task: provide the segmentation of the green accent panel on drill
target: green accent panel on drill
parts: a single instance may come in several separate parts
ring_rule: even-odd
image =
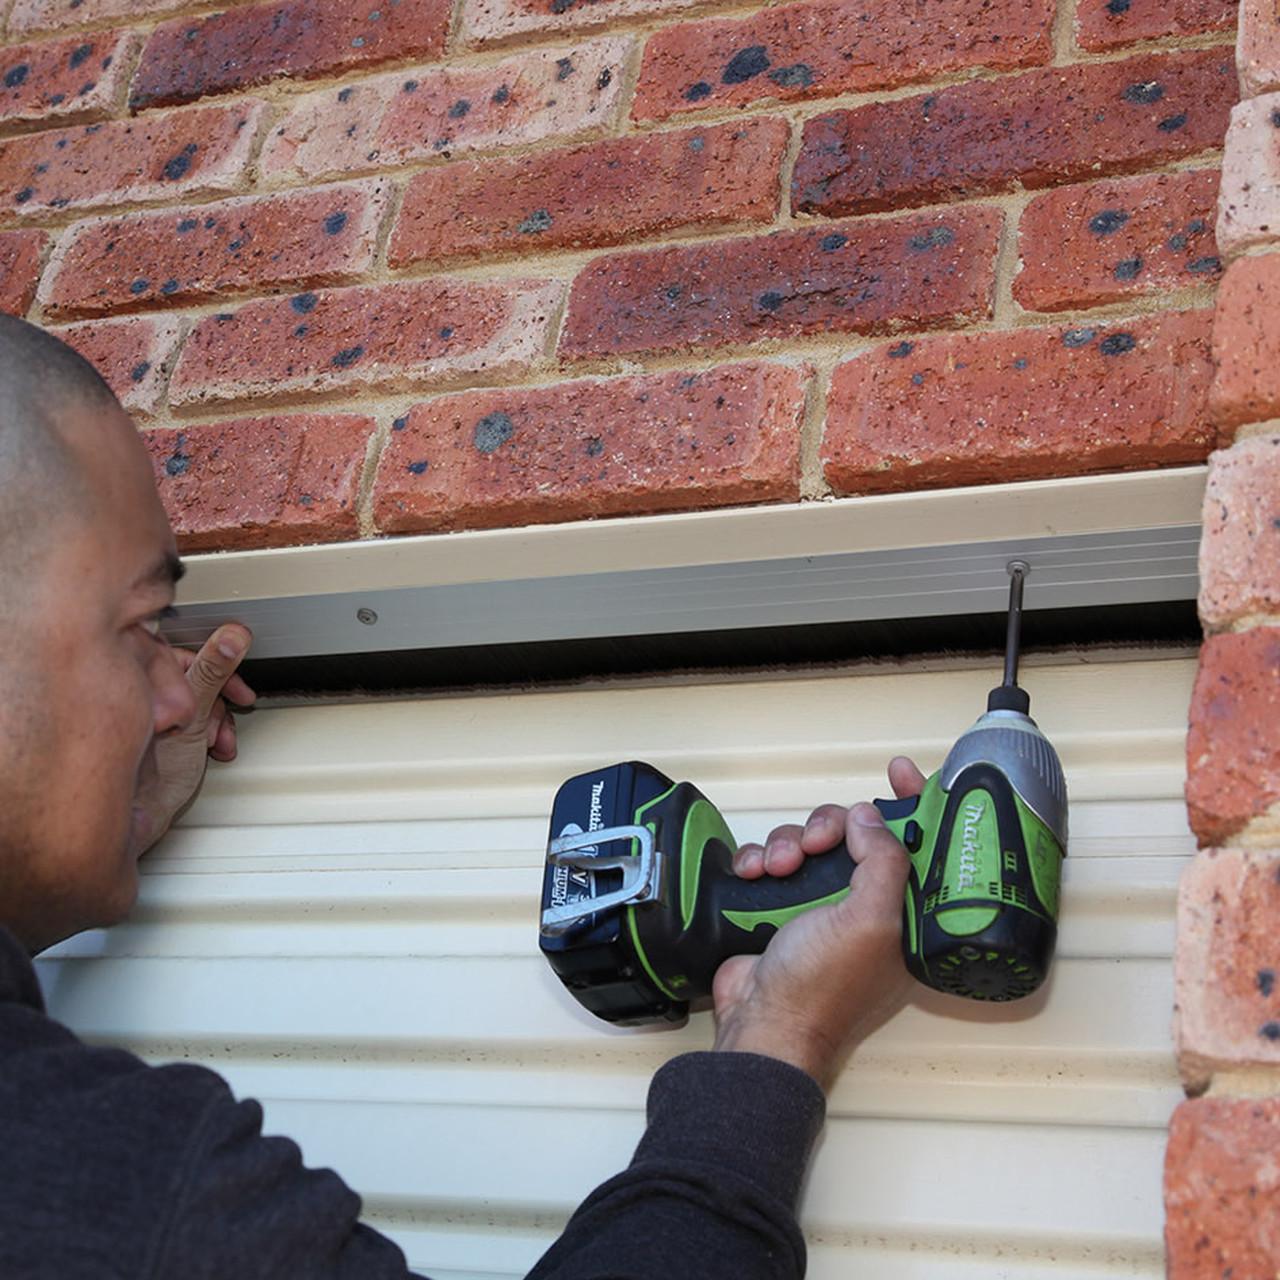
[[[908,849],[908,855],[913,865],[915,880],[921,887],[922,895],[933,851],[933,834],[940,828],[948,796],[941,788],[939,771],[928,778],[918,798],[917,805],[909,816],[886,821],[886,828],[905,846],[905,832],[909,823],[915,822],[922,828],[923,836],[920,847],[913,853]],[[917,919],[923,904],[915,900],[910,882],[906,890],[904,915],[906,927],[905,948],[909,955],[916,955],[921,944],[917,931]]]
[[[688,929],[695,910],[703,857],[709,840],[719,840],[732,852],[738,847],[721,813],[705,799],[699,799],[689,806],[682,835],[680,896],[682,927]]]
[[[988,928],[996,919],[999,913],[999,907],[989,908],[967,908],[949,911],[941,910],[936,913],[935,918],[938,925],[943,931],[953,936],[964,937],[979,933]]]
[[[924,838],[919,849],[914,853],[909,853],[918,881],[923,886],[927,876],[933,851],[932,836],[940,829],[948,797],[941,787],[941,771],[930,776],[920,794],[917,806],[910,816],[885,822],[887,827],[895,837],[905,844],[905,829],[910,822],[918,823],[924,833]]]
[[[998,888],[1002,881],[1002,852],[994,797],[983,788],[975,788],[962,796],[956,815],[947,852],[943,880],[935,910],[935,918],[940,928],[954,936],[967,936],[985,929],[995,920],[1000,908],[998,902],[990,908],[976,907],[946,910],[948,898],[971,899],[991,896],[991,886]]]
[[[1031,875],[1036,894],[1049,916],[1056,920],[1059,906],[1061,868],[1064,852],[1049,829],[1015,792],[1015,798],[1026,848]]]
[[[660,990],[669,998],[676,1000],[682,999],[679,995],[671,990],[655,971],[641,942],[636,922],[636,908],[630,905],[626,910],[628,925],[635,950],[646,972]],[[667,799],[680,785],[675,783],[663,793],[636,810],[633,821],[634,825],[645,825],[656,836],[656,822],[642,822],[643,815]],[[632,840],[632,855],[638,856],[638,842]],[[656,851],[661,857],[661,849]]]
[[[736,927],[749,933],[762,924],[770,924],[780,929],[795,917],[820,906],[836,903],[848,896],[849,888],[844,888],[833,893],[809,902],[798,903],[785,907],[759,911],[748,911],[726,910],[720,914]]]

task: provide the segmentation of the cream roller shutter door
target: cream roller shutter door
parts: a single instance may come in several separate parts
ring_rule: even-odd
[[[696,783],[723,808],[738,839],[756,838],[819,802],[885,795],[883,763],[904,750],[930,770],[980,711],[995,672],[986,665],[957,671],[888,666],[853,674],[619,685],[263,709],[244,722],[240,761],[214,770],[200,801],[145,869],[140,904],[130,924],[67,942],[39,964],[52,1012],[92,1040],[125,1045],[154,1060],[189,1058],[210,1064],[266,1106],[267,1129],[299,1139],[309,1163],[333,1166],[365,1196],[368,1220],[399,1240],[415,1269],[442,1280],[521,1277],[588,1191],[625,1165],[642,1128],[647,1079],[667,1057],[711,1043],[708,1015],[677,1031],[617,1030],[591,1020],[561,989],[536,949],[536,914],[550,797],[567,775],[617,759],[640,758]],[[1183,739],[1194,661],[1151,655],[1025,665],[1033,712],[1063,756],[1072,802],[1058,961],[1044,993],[1025,1005],[988,1008],[925,992],[867,1043],[838,1083],[801,1207],[813,1276],[946,1280],[1162,1277],[1161,1165],[1167,1119],[1180,1094],[1169,1040],[1175,879],[1193,847],[1183,814]]]

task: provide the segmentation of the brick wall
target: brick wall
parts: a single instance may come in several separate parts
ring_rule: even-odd
[[[165,499],[186,550],[272,545],[975,483],[1201,462],[1217,441],[1208,410],[1211,317],[1221,266],[1213,228],[1222,143],[1238,88],[1232,52],[1234,0],[810,0],[761,6],[662,0],[223,0],[0,0],[6,20],[0,82],[0,305],[55,328],[98,363],[146,432]],[[1242,369],[1220,381],[1221,398],[1250,419],[1267,388]],[[1254,187],[1230,228],[1235,245],[1269,235]],[[1266,84],[1266,52],[1258,52],[1250,93]],[[1240,279],[1242,318],[1254,284]]]
[[[1169,1273],[1173,1280],[1273,1277],[1280,1266],[1280,802],[1280,11],[1275,0],[1242,0],[1237,52],[1243,100],[1234,108],[1226,143],[1217,227],[1221,256],[1228,265],[1218,297],[1213,333],[1217,370],[1209,403],[1224,447],[1210,459],[1202,544],[1200,611],[1206,634],[1190,717],[1187,802],[1201,849],[1180,885],[1176,972],[1178,1061],[1191,1099],[1180,1106],[1172,1121],[1165,1176]]]

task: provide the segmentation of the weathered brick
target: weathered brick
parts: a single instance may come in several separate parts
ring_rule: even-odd
[[[61,315],[97,314],[230,295],[255,287],[332,283],[360,276],[371,265],[390,190],[382,180],[262,197],[243,197],[190,208],[89,220],[75,225],[57,248],[42,283],[40,298],[49,313]]]
[[[1212,454],[1207,480],[1200,551],[1199,617],[1207,628],[1219,631],[1248,616],[1269,613],[1280,615],[1280,434],[1244,439],[1231,448]]]
[[[1098,305],[1169,288],[1215,284],[1222,270],[1213,235],[1219,177],[1217,169],[1109,180],[1063,188],[1036,198],[1027,206],[1018,231],[1022,268],[1013,285],[1014,298],[1027,309],[1050,311]]]
[[[1233,109],[1225,146],[1222,188],[1217,234],[1224,255],[1234,257],[1249,249],[1280,243],[1280,92],[1242,101]]]
[[[471,161],[426,169],[410,182],[390,245],[391,266],[497,253],[529,253],[552,248],[613,245],[679,227],[772,220],[779,205],[779,171],[790,133],[785,120],[757,120],[598,142],[571,149],[502,160]]]
[[[467,42],[490,42],[529,32],[546,32],[584,26],[605,26],[619,19],[679,11],[703,0],[463,0],[462,35]]]
[[[1211,848],[1197,855],[1183,874],[1179,885],[1175,966],[1175,1033],[1180,1069],[1188,1087],[1202,1089],[1216,1070],[1234,1067],[1280,1066],[1280,933],[1280,858],[1274,853]]]
[[[375,520],[384,532],[494,527],[793,499],[798,498],[800,430],[809,368],[766,363],[722,366],[699,374],[667,373],[603,381],[584,380],[543,388],[476,392],[439,398],[416,407],[396,429],[381,460],[375,485]]]
[[[1280,417],[1280,326],[1275,321],[1280,312],[1280,253],[1238,259],[1228,268],[1219,287],[1214,335],[1214,353],[1218,366],[1210,401],[1214,419],[1225,430],[1244,424]]]
[[[86,322],[50,330],[58,337],[80,352],[101,374],[128,412],[151,415],[155,413],[163,395],[166,378],[181,337],[182,323],[175,317],[130,317]]]
[[[243,89],[284,75],[296,80],[317,78],[360,67],[372,67],[401,59],[435,57],[443,51],[451,12],[450,0],[409,0],[405,3],[353,4],[348,0],[285,0],[224,11],[207,17],[179,18],[159,26],[148,40],[132,84],[130,104],[134,109],[195,100],[209,95]]]
[[[19,316],[24,316],[34,299],[41,268],[41,259],[49,238],[46,233],[34,230],[0,232],[0,311]]]
[[[830,391],[822,452],[825,477],[838,494],[871,493],[1006,482],[1193,463],[1205,459],[1213,442],[1204,407],[1209,378],[1209,309],[1086,328],[1021,329],[991,334],[956,335],[884,345],[836,367]]]
[[[375,426],[373,418],[351,414],[307,414],[239,419],[175,430],[152,430],[143,434],[153,459],[157,484],[181,549],[187,552],[273,547],[350,539],[358,535],[357,496],[368,443]]]
[[[1237,59],[1243,96],[1248,97],[1266,92],[1280,90],[1280,11],[1274,0],[1240,0],[1240,9],[1237,44]]]
[[[619,113],[624,65],[633,42],[609,36],[573,47],[530,52],[482,68],[424,68],[377,77],[337,90],[329,89],[303,97],[268,138],[260,164],[264,175],[312,178],[389,166],[420,159],[583,134],[615,125]]]
[[[806,122],[792,185],[793,207],[805,212],[837,215],[889,209],[1010,189],[1019,184],[1032,189],[1132,170],[1220,146],[1237,89],[1231,53],[1213,49],[1189,54],[1147,56],[1113,62],[1037,70],[1016,77],[960,85],[925,95],[825,114]]]
[[[585,268],[574,282],[559,352],[567,358],[750,342],[820,332],[876,333],[907,325],[917,327],[948,324],[990,314],[995,254],[1003,215],[998,210],[978,207],[893,219],[826,224],[818,228],[601,257]]]
[[[0,123],[100,118],[111,112],[121,92],[137,39],[130,31],[96,33],[49,41],[5,47],[0,58]]]
[[[130,21],[145,17],[160,16],[191,7],[190,0],[16,0],[9,17],[8,30],[10,35],[25,34],[41,31],[54,31],[119,20]],[[225,9],[257,0],[218,0],[217,8]]]
[[[1280,1252],[1280,1182],[1276,1173],[1276,1151],[1280,1138],[1280,1099],[1207,1097],[1180,1102],[1172,1117],[1164,1170],[1165,1230],[1168,1280],[1262,1280],[1274,1276]]]
[[[1174,36],[1190,36],[1235,28],[1239,0],[1094,0],[1077,0],[1076,37],[1081,48],[1091,51],[1102,51],[1143,40]]]
[[[199,107],[127,121],[116,121],[26,135],[0,142],[0,190],[4,209],[22,216],[39,215],[49,211],[169,200],[177,196],[220,194],[234,190],[246,172],[263,108],[261,103],[243,101],[227,107]]]
[[[694,108],[739,106],[764,97],[786,100],[867,91],[923,81],[975,65],[1003,70],[1049,63],[1052,55],[1050,32],[1054,10],[1053,0],[937,0],[928,6],[887,6],[874,0],[808,0],[767,9],[750,17],[671,24],[648,41],[632,114],[638,119],[657,119]]]
[[[1280,837],[1280,818],[1272,809],[1280,799],[1280,627],[1257,627],[1247,631],[1213,636],[1203,646],[1192,702],[1187,747],[1187,802],[1191,826],[1202,845],[1225,843],[1249,825],[1251,832]]]
[[[528,366],[545,351],[550,316],[561,299],[562,285],[540,281],[479,282],[436,278],[421,282],[323,291],[248,303],[236,311],[205,317],[187,340],[170,385],[171,404],[230,402],[371,386],[408,388],[441,383],[471,373],[494,377]]]

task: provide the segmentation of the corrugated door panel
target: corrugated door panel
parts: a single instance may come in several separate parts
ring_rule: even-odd
[[[269,1126],[299,1138],[311,1163],[333,1165],[365,1195],[370,1219],[400,1239],[415,1267],[442,1280],[522,1276],[591,1187],[624,1166],[642,1128],[647,1078],[668,1056],[711,1043],[708,1016],[676,1031],[620,1031],[590,1020],[560,988],[536,952],[536,907],[550,796],[565,776],[619,758],[643,758],[704,787],[745,841],[823,801],[884,795],[883,763],[904,750],[930,770],[983,706],[990,670],[931,672],[906,667],[855,676],[690,683],[276,708],[244,719],[240,762],[215,771],[184,825],[145,866],[141,904],[129,925],[72,940],[40,963],[53,1011],[90,1038],[127,1045],[155,1059],[194,1058],[222,1069],[237,1090],[263,1099]],[[1193,848],[1182,805],[1184,727],[1194,662],[1154,658],[1029,667],[1034,713],[1061,751],[1072,795],[1071,830],[1058,961],[1046,990],[1026,1004],[989,1009],[925,992],[869,1041],[838,1083],[802,1207],[815,1280],[893,1275],[908,1280],[1025,1280],[1162,1275],[1160,1175],[1165,1125],[1179,1094],[1169,1035],[1175,879]]]

